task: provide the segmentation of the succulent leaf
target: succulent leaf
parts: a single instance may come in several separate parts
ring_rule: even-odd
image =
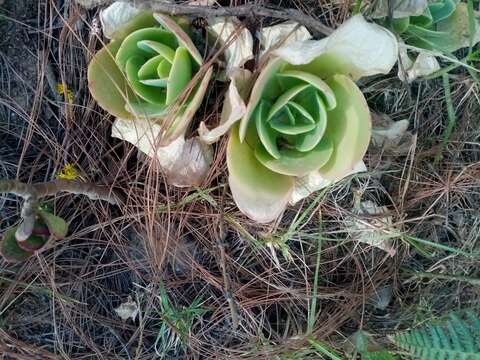
[[[26,251],[19,246],[15,237],[15,233],[18,228],[14,227],[7,230],[4,234],[0,244],[0,253],[7,261],[14,262],[20,262],[26,260],[33,255],[34,252]]]
[[[105,110],[115,116],[130,119],[134,116],[125,109],[129,99],[134,98],[132,90],[125,76],[118,67],[115,61],[115,56],[120,46],[119,41],[112,41],[102,49],[96,53],[88,68],[88,75],[89,89],[91,94],[97,101],[100,106]]]
[[[292,177],[283,175],[272,171],[262,165],[255,156],[254,151],[247,142],[241,142],[239,136],[239,129],[237,125],[232,128],[227,149],[227,163],[229,170],[229,182],[233,197],[241,211],[259,222],[264,223],[269,222],[278,217],[285,207],[289,200],[293,188],[294,182]]]
[[[67,235],[68,231],[68,226],[64,219],[48,212],[43,210],[38,210],[38,214],[40,218],[47,226],[50,233],[54,238],[58,239],[62,239]]]

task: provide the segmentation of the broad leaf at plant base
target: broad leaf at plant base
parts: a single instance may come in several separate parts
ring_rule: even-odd
[[[262,223],[272,221],[278,217],[292,198],[296,182],[315,172],[327,181],[336,182],[351,173],[364,156],[370,140],[371,127],[370,114],[365,98],[353,80],[366,75],[388,72],[394,65],[398,50],[396,39],[390,32],[374,24],[369,24],[360,16],[354,16],[327,38],[320,41],[307,41],[300,43],[292,43],[275,51],[276,56],[262,70],[253,87],[245,114],[239,125],[232,128],[227,153],[227,163],[229,171],[229,181],[233,197],[240,209],[251,218]]]

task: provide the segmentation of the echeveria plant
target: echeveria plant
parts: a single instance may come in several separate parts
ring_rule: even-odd
[[[413,16],[395,17],[392,20],[392,24],[395,31],[400,34],[403,40],[410,45],[429,50],[436,50],[448,53],[453,52],[463,47],[473,45],[480,40],[479,25],[479,13],[473,10],[470,18],[467,4],[456,0],[435,0],[426,2],[426,7],[422,14]]]
[[[242,211],[258,222],[267,222],[276,218],[291,199],[291,195],[298,180],[314,173],[326,181],[336,181],[351,173],[357,163],[362,160],[370,141],[371,127],[370,113],[365,98],[353,79],[366,75],[389,71],[395,62],[398,48],[394,36],[380,27],[366,22],[361,16],[351,19],[325,40],[291,44],[289,48],[278,49],[275,56],[261,72],[253,87],[247,106],[245,115],[231,131],[227,152],[230,188],[237,204]]]
[[[197,74],[203,64],[202,57],[188,35],[174,19],[162,14],[147,12],[141,12],[112,35],[112,41],[98,52],[89,65],[88,74],[90,92],[100,106],[113,115],[123,119],[145,118],[159,122],[164,126],[163,142],[168,144],[184,133],[191,119],[202,101],[212,73],[211,67]],[[163,123],[164,119],[169,119],[168,123]],[[186,88],[192,87],[190,93]],[[188,96],[182,97],[185,92]]]

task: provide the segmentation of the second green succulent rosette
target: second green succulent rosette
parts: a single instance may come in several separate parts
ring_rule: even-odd
[[[392,23],[393,29],[398,33],[407,44],[423,49],[441,51],[447,53],[453,52],[463,47],[476,44],[480,39],[480,14],[472,9],[469,15],[468,5],[460,0],[430,0],[421,15],[393,18]],[[384,22],[389,22],[385,18]]]
[[[328,182],[335,182],[350,174],[366,153],[371,138],[371,121],[370,112],[364,96],[354,81],[362,76],[389,71],[395,62],[398,50],[395,38],[390,32],[374,24],[367,23],[360,15],[352,18],[328,37],[319,41],[307,41],[301,44],[293,43],[289,49],[279,49],[263,69],[255,82],[247,105],[246,112],[240,123],[232,128],[227,150],[227,163],[229,171],[229,182],[233,197],[240,210],[257,222],[265,223],[276,219],[291,200],[291,196],[299,180],[313,174]]]

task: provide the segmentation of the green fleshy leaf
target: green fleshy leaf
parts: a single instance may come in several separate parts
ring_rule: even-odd
[[[167,89],[166,101],[166,105],[169,105],[175,102],[178,97],[185,89],[188,84],[192,78],[192,69],[191,58],[189,52],[184,47],[180,47],[176,50],[173,62],[169,77],[169,83]]]
[[[160,63],[164,61],[164,57],[162,55],[158,55],[153,57],[144,63],[141,67],[138,72],[138,78],[141,80],[152,79],[157,77],[158,75],[158,68],[160,64]],[[162,76],[162,78],[164,77],[168,77],[168,73],[167,76]]]
[[[270,121],[274,116],[276,114],[291,100],[300,93],[309,87],[309,84],[303,84],[296,86],[289,89],[282,93],[277,99],[271,108],[271,109],[268,115],[267,121]]]
[[[41,219],[47,226],[52,236],[57,239],[62,239],[67,235],[68,231],[68,226],[65,220],[46,211],[42,210],[38,210],[38,214]]]
[[[88,70],[88,79],[89,89],[91,94],[102,108],[111,114],[118,117],[129,119],[134,117],[124,109],[128,99],[134,96],[132,91],[125,77],[116,64],[114,59],[120,45],[118,41],[112,41],[102,49],[96,53],[89,65]]]
[[[468,11],[467,4],[460,3],[456,6],[456,10],[448,17],[436,23],[436,29],[428,29],[418,26],[411,25],[405,33],[405,41],[409,44],[417,47],[449,53],[453,52],[463,47],[468,47],[470,44],[470,35]],[[474,12],[475,22],[475,32],[473,38],[474,45],[480,41],[480,16],[478,12]]]
[[[200,83],[193,91],[193,96],[189,97],[189,102],[187,103],[184,112],[181,108],[177,113],[177,116],[173,124],[168,129],[164,138],[165,144],[167,144],[179,137],[177,136],[183,135],[195,113],[200,106],[202,102],[204,97],[213,72],[213,68],[209,67],[202,79]]]
[[[302,118],[306,120],[306,122],[313,123],[311,124],[315,123],[315,121],[313,117],[304,107],[297,103],[292,101],[291,101],[286,105],[288,105],[287,109],[289,113],[289,117],[295,119],[295,117],[292,113],[299,113]],[[294,125],[295,121],[293,121]]]
[[[315,121],[316,126],[315,129],[305,134],[300,135],[295,138],[295,147],[298,151],[305,152],[312,150],[321,140],[325,133],[327,125],[327,113],[323,101],[316,92],[314,104],[316,102],[317,110],[315,113],[316,118]]]
[[[166,60],[162,60],[164,61],[160,62],[157,68],[157,74],[159,78],[168,78],[172,67],[172,64]]]
[[[281,157],[278,159],[271,157],[262,145],[258,144],[255,150],[255,157],[259,162],[269,169],[280,174],[292,176],[304,176],[309,173],[317,170],[327,163],[331,156],[333,151],[333,145],[331,141],[327,140],[322,140],[310,152],[301,152],[294,149],[288,149],[288,148],[280,150]]]
[[[157,53],[160,55],[169,62],[172,63],[175,55],[175,50],[168,46],[159,42],[147,40],[142,40],[137,43],[138,47],[143,50],[148,52]]]
[[[0,244],[0,253],[7,261],[14,262],[19,262],[24,261],[31,257],[34,253],[26,251],[19,247],[15,237],[15,233],[18,228],[14,227],[7,230],[4,234]]]
[[[163,88],[167,88],[168,80],[169,79],[165,78],[163,79],[150,79],[140,80],[141,83],[148,86]]]
[[[279,174],[272,171],[263,166],[256,158],[253,151],[246,142],[241,142],[238,134],[239,126],[237,125],[232,128],[227,149],[227,164],[229,172],[229,181],[232,194],[239,208],[250,217],[256,221],[264,223],[274,220],[282,212],[289,200],[294,184],[294,178]]]
[[[313,123],[302,123],[298,121],[294,126],[289,123],[285,122],[285,117],[278,116],[268,123],[272,128],[282,134],[289,135],[296,135],[303,134],[312,130],[317,126]]]
[[[411,16],[410,19],[410,23],[413,25],[424,27],[428,27],[432,25],[433,23],[433,18],[431,13],[429,7],[427,7],[424,12],[424,13],[418,16]]]
[[[334,150],[332,155],[328,162],[319,170],[320,175],[326,179],[334,181],[342,178],[348,174],[358,162],[362,159],[365,154],[369,144],[371,135],[371,119],[369,109],[365,99],[362,93],[355,83],[349,77],[342,75],[336,75],[327,81],[328,84],[335,94],[338,106],[333,110],[327,113],[328,121],[326,130],[323,139],[328,139],[332,141]]]
[[[132,102],[127,105],[127,110],[131,113],[135,115],[135,117],[148,118],[157,118],[162,117],[168,113],[168,107],[164,105],[160,105],[147,103]]]
[[[405,32],[408,28],[410,24],[410,17],[407,17],[403,18],[393,19],[392,22],[393,28],[396,33],[401,34]]]
[[[268,106],[266,101],[259,102],[259,104],[255,113],[255,118],[258,135],[261,141],[271,156],[278,159],[280,155],[276,142],[277,138],[276,134],[267,122],[268,110]]]
[[[279,94],[280,96],[282,90],[277,79],[276,75],[278,71],[285,63],[282,59],[274,59],[267,64],[260,74],[253,87],[244,117],[240,120],[239,136],[241,141],[243,142],[247,134],[248,127],[255,127],[255,123],[252,116],[259,102],[263,99],[273,101]],[[267,96],[263,93],[265,89],[275,92]]]
[[[146,85],[139,81],[138,74],[139,70],[144,62],[143,58],[134,56],[128,59],[126,66],[126,74],[129,81],[136,94],[141,98],[149,103],[154,104],[161,105],[165,103],[165,92],[158,88]]]
[[[438,23],[438,22],[446,19],[453,14],[456,9],[457,5],[454,0],[443,0],[442,2],[434,3],[429,5],[429,11],[430,11],[433,22],[434,23]]]
[[[197,65],[203,65],[203,59],[201,55],[196,47],[193,43],[190,37],[185,31],[180,24],[184,20],[178,19],[178,23],[171,17],[159,13],[155,13],[154,18],[167,29],[172,32],[175,36],[178,42],[178,46],[186,48],[189,53],[194,60]]]
[[[319,77],[313,74],[294,70],[284,71],[278,76],[287,77],[291,77],[299,79],[304,81],[319,90],[320,94],[324,100],[328,110],[334,109],[336,106],[336,102],[335,95],[327,84]]]
[[[138,44],[141,41],[149,40],[161,43],[173,49],[177,48],[177,41],[173,33],[157,28],[145,28],[132,33],[124,39],[116,55],[115,59],[118,66],[121,70],[125,70],[129,59],[133,57],[138,57],[146,60],[151,58],[154,53],[150,50],[148,51],[139,47]]]

